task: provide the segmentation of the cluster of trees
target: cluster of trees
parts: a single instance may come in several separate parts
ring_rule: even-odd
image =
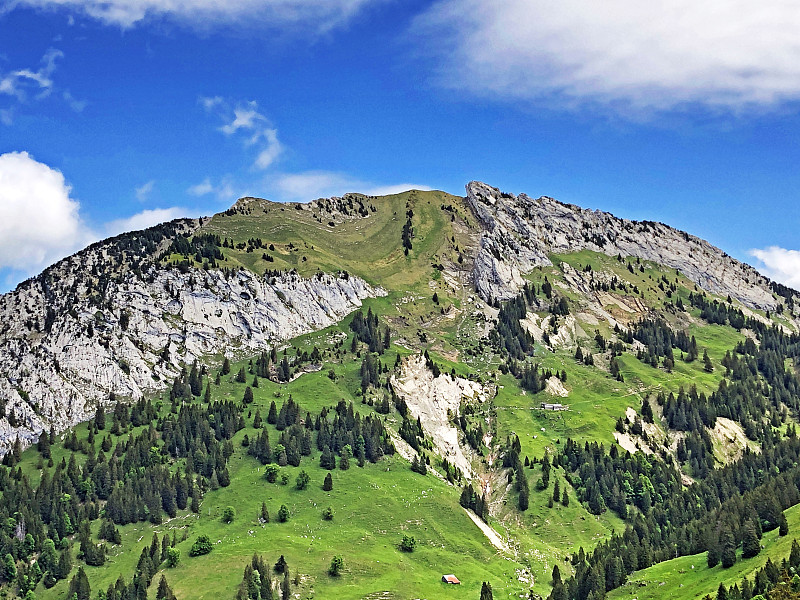
[[[354,457],[362,468],[366,461],[377,462],[383,455],[394,453],[394,448],[381,420],[376,416],[368,415],[364,417],[355,412],[353,405],[342,400],[333,408],[324,407],[314,419],[308,411],[303,416],[303,411],[290,395],[278,412],[273,400],[270,407],[266,422],[275,425],[280,433],[276,446],[272,447],[268,430],[256,411],[254,426],[261,431],[252,441],[247,436],[243,442],[248,448],[247,452],[263,464],[270,464],[299,466],[303,456],[311,456],[314,444],[321,452],[320,467],[330,469],[336,468],[336,457],[339,457],[341,469],[349,468],[349,460]]]
[[[217,235],[208,233],[194,235],[191,239],[181,235],[174,238],[167,254],[174,254],[183,255],[185,259],[193,258],[198,264],[206,262],[209,268],[217,268],[217,261],[224,261],[224,256],[220,249],[223,245],[221,238]],[[227,239],[225,245],[227,248]]]
[[[405,255],[407,256],[413,247],[412,241],[411,241],[414,236],[414,231],[412,222],[413,214],[414,216],[413,210],[407,202],[406,221],[404,224],[401,235],[402,246],[403,246]]]
[[[245,567],[242,579],[237,592],[236,600],[289,600],[291,596],[291,584],[289,568],[283,554],[271,568],[262,557],[256,553]],[[273,573],[283,576],[277,591],[273,589]]]
[[[521,360],[533,354],[534,346],[534,337],[520,324],[520,320],[526,318],[528,306],[524,292],[513,299],[503,303],[500,308],[497,325],[490,333],[489,338],[498,351],[516,360]]]
[[[381,329],[379,325],[378,317],[373,313],[370,307],[366,315],[361,311],[355,312],[350,327],[358,341],[367,344],[370,353],[374,353],[381,354],[390,347],[390,331],[388,325]]]
[[[700,309],[700,317],[712,324],[729,325],[735,329],[739,330],[746,328],[750,329],[757,321],[750,317],[745,317],[744,313],[739,309],[732,306],[730,297],[727,302],[720,302],[717,300],[709,300],[705,293],[690,293],[688,300],[693,307]],[[759,323],[759,330],[763,328],[763,324]]]
[[[769,558],[763,567],[757,570],[752,581],[747,577],[742,578],[741,585],[737,584],[727,587],[723,583],[719,586],[716,596],[716,600],[749,600],[758,596],[776,600],[783,599],[790,600],[800,596],[800,577],[797,573],[800,569],[800,545],[798,545],[797,540],[793,540],[789,557],[782,559],[778,565]],[[707,595],[704,600],[712,598]],[[794,574],[790,578],[790,573]]]
[[[562,584],[569,598],[599,597],[622,584],[629,573],[679,555],[695,554],[717,548],[721,562],[723,549],[730,555],[730,544],[735,549],[748,540],[748,548],[754,549],[750,529],[781,527],[781,512],[800,501],[797,484],[800,480],[800,440],[793,436],[764,447],[760,454],[746,451],[740,460],[708,473],[707,477],[688,487],[682,487],[676,469],[666,461],[641,454],[619,453],[615,445],[608,454],[601,445],[587,443],[582,448],[569,439],[558,458],[559,464],[565,468],[581,499],[596,509],[600,500],[630,522],[624,533],[614,535],[587,554],[581,549],[573,559],[576,575]],[[552,598],[561,598],[561,591],[554,588]],[[620,511],[621,500],[625,502],[626,511]]]
[[[460,502],[461,506],[473,511],[477,515],[484,521],[488,523],[489,511],[489,504],[484,493],[479,495],[474,489],[471,484],[468,484],[463,487],[460,498]]]

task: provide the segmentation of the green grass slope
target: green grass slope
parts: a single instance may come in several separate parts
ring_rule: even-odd
[[[784,511],[790,528],[788,535],[779,538],[778,529],[765,533],[761,541],[763,548],[757,556],[749,559],[741,559],[741,549],[737,554],[737,562],[727,570],[718,565],[709,569],[706,562],[706,553],[682,557],[664,562],[634,573],[627,584],[608,594],[609,600],[622,600],[632,598],[640,600],[659,600],[667,597],[676,600],[687,600],[701,598],[707,594],[715,597],[719,584],[723,583],[727,588],[737,584],[741,587],[741,582],[744,577],[752,578],[757,570],[764,566],[768,558],[778,564],[789,556],[793,539],[800,537],[800,505],[796,505]]]

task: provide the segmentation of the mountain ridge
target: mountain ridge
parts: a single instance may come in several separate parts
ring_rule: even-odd
[[[98,242],[52,266],[0,298],[0,403],[0,451],[6,451],[17,437],[27,446],[51,425],[58,431],[90,418],[111,393],[132,400],[166,387],[184,364],[235,349],[252,353],[296,336],[332,324],[360,306],[363,299],[386,294],[379,284],[344,272],[301,276],[292,270],[265,274],[168,261],[175,240],[201,234],[209,228],[209,219],[181,219],[140,232],[133,232]],[[550,254],[587,250],[648,260],[679,270],[702,289],[733,298],[754,309],[776,310],[781,302],[766,277],[699,238],[659,223],[630,221],[543,197],[515,196],[474,180],[466,186],[464,222],[477,240],[458,248],[459,264],[449,263],[469,275],[456,285],[471,287],[490,305],[512,298],[524,287],[524,276],[538,267],[551,265]],[[321,199],[305,204],[282,205],[251,197],[239,199],[225,214],[247,215],[258,207],[284,213],[276,217],[291,225],[294,210],[311,213],[335,237],[337,223],[365,221],[379,210],[367,195],[349,194],[341,198]],[[421,192],[414,197],[420,202],[430,197]]]

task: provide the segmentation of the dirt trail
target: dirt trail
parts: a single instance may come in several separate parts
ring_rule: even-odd
[[[481,530],[486,536],[495,548],[502,552],[510,553],[510,549],[505,543],[500,536],[494,529],[484,522],[476,515],[471,511],[467,509],[463,509],[470,518]]]

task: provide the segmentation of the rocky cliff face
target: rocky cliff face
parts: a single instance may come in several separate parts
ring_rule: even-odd
[[[477,291],[487,301],[508,299],[516,295],[523,283],[522,275],[537,266],[551,265],[548,254],[574,252],[586,249],[611,255],[633,256],[676,269],[707,291],[737,299],[751,308],[774,310],[779,302],[769,288],[769,281],[753,268],[730,257],[722,251],[703,240],[660,223],[646,221],[638,222],[618,218],[608,213],[560,203],[548,197],[533,199],[523,194],[515,197],[478,181],[467,184],[467,202],[481,223],[483,231],[473,271]]]
[[[165,268],[156,265],[151,254],[164,249],[174,235],[190,232],[199,224],[181,220],[145,248],[131,243],[128,236],[98,244],[57,264],[0,299],[0,401],[4,406],[4,418],[0,418],[0,453],[8,449],[18,435],[24,445],[36,440],[40,431],[52,425],[59,431],[91,417],[110,392],[131,400],[168,386],[182,365],[197,358],[216,355],[253,354],[286,339],[332,325],[361,305],[362,299],[386,293],[349,274],[321,274],[307,279],[291,273],[265,278],[243,270],[235,271]]]

